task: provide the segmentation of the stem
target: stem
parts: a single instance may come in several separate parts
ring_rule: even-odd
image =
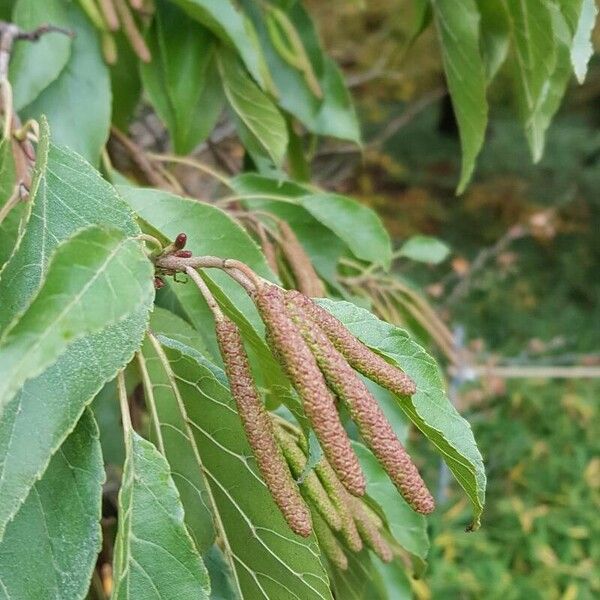
[[[164,154],[148,153],[148,156],[153,160],[161,162],[170,162],[185,165],[194,168],[211,176],[219,181],[224,185],[230,189],[233,189],[228,177],[223,174],[200,162],[190,158],[180,157],[174,155]]]
[[[1,224],[13,208],[17,205],[20,200],[20,183],[17,183],[15,186],[11,195],[0,209],[0,224]]]
[[[124,376],[124,371],[120,371],[117,376],[117,383],[118,393],[122,417],[122,420],[126,445],[128,442],[129,434],[133,433],[133,429],[130,414]]]
[[[213,314],[216,321],[224,321],[224,316],[216,300],[208,287],[198,272],[198,271],[191,267],[186,267],[185,271],[194,282],[200,291],[210,309]]]
[[[160,452],[165,456],[166,456],[165,448],[160,425],[152,383],[148,372],[145,359],[141,352],[137,352],[136,355],[141,374],[145,400],[149,408],[155,430],[158,447]]]

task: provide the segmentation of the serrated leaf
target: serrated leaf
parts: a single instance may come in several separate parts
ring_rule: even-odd
[[[121,231],[91,227],[70,238],[57,248],[49,264],[45,281],[25,313],[8,326],[0,342],[0,417],[9,401],[25,381],[39,375],[61,355],[71,342],[88,334],[100,331],[133,312],[141,305],[146,305],[153,296],[152,278],[153,268],[144,253],[139,241],[125,237]]]
[[[409,552],[421,558],[426,558],[429,548],[429,540],[427,534],[427,522],[424,516],[413,511],[399,494],[396,488],[371,452],[364,446],[357,442],[353,442],[353,448],[359,460],[367,481],[367,493],[369,497],[376,501],[385,514],[390,532],[398,543]]]
[[[115,325],[71,343],[55,364],[35,379],[30,379],[7,407],[0,422],[0,538],[7,522],[15,516],[34,482],[42,476],[52,456],[75,426],[85,407],[108,381],[128,362],[141,342],[147,323],[151,302],[150,296],[147,305],[143,305]],[[139,231],[127,206],[110,185],[91,167],[76,154],[49,144],[47,125],[42,119],[35,174],[28,206],[31,216],[17,249],[3,270],[0,279],[0,328],[22,311],[36,292],[43,279],[49,257],[59,243],[81,228],[95,223],[119,228],[125,235],[136,235]]]
[[[100,526],[102,487],[104,472],[97,428],[90,412],[86,411],[73,431],[54,455],[41,479],[35,483],[17,516],[8,525],[0,546],[0,587],[2,598],[14,600],[30,600],[34,598],[84,598],[102,541]]]
[[[196,362],[193,358],[178,351],[165,348],[178,390],[183,400],[202,462],[205,479],[211,495],[211,502],[237,591],[241,600],[293,598],[312,599],[330,599],[329,583],[319,558],[319,552],[314,537],[304,539],[294,534],[289,528],[274,503],[259,475],[234,403],[228,390],[207,369]]]
[[[14,108],[17,112],[35,100],[42,91],[58,78],[61,72],[68,62],[71,54],[72,39],[67,35],[56,32],[43,35],[35,42],[17,42],[12,52],[10,60],[9,79],[12,85]],[[62,0],[46,0],[41,3],[36,0],[18,0],[14,5],[12,22],[25,31],[33,30],[41,25],[50,24],[69,28],[70,24],[67,12],[67,4]]]
[[[281,165],[286,152],[288,141],[287,129],[284,118],[274,104],[267,96],[251,79],[232,52],[224,48],[220,48],[217,54],[217,62],[222,81],[224,91],[230,106],[247,131],[246,135],[251,136],[252,149],[268,155],[277,167]]]
[[[488,118],[488,108],[486,96],[486,78],[484,65],[479,51],[479,13],[474,0],[464,0],[460,2],[453,0],[432,0],[434,17],[439,36],[446,77],[459,129],[462,151],[462,168],[457,193],[463,192],[472,175],[477,157],[483,144]]]
[[[52,128],[54,141],[77,152],[93,164],[99,163],[100,152],[107,139],[110,125],[111,103],[110,79],[108,69],[103,60],[97,33],[75,2],[66,3],[67,26],[77,33],[72,43],[72,50],[68,61],[57,78],[40,93],[33,102],[24,107],[20,113],[23,120],[31,118],[39,120],[42,114],[46,116]]]
[[[447,398],[441,373],[433,358],[403,330],[380,320],[366,310],[349,303],[322,299],[319,304],[340,319],[353,334],[366,344],[402,368],[416,383],[417,393],[410,397],[398,397],[398,402],[408,417],[436,448],[471,501],[474,513],[473,528],[477,528],[485,499],[486,478],[482,459],[469,424],[457,411]]]
[[[577,23],[574,33],[570,53],[573,70],[579,83],[582,84],[585,80],[589,61],[593,55],[594,50],[591,38],[593,33],[598,9],[594,0],[580,0],[581,6]]]
[[[177,7],[169,3],[162,2],[157,5],[157,10],[146,39],[152,55],[152,62],[141,65],[141,75],[145,90],[158,115],[168,128],[176,153],[187,154],[211,132],[219,116],[223,103],[222,93],[215,64],[215,38],[209,30],[191,19]]]
[[[438,264],[444,261],[449,254],[450,250],[446,244],[437,238],[429,236],[417,235],[408,239],[402,246],[398,255],[417,261],[432,264]]]
[[[115,545],[113,567],[113,600],[122,600],[142,598],[175,598],[183,600],[203,600],[209,597],[210,585],[206,568],[184,524],[184,512],[166,460],[151,443],[143,439],[133,430],[126,433],[126,457],[121,488],[119,494],[119,527]]]

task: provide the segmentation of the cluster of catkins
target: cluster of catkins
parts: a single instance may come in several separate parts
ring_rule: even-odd
[[[334,564],[344,569],[348,562],[333,532],[339,532],[350,549],[358,552],[365,542],[384,560],[391,560],[392,553],[380,530],[382,521],[358,498],[365,494],[365,478],[339,416],[336,405],[339,399],[345,404],[362,437],[409,505],[417,512],[427,514],[434,510],[434,501],[414,464],[358,372],[398,395],[405,396],[415,393],[415,385],[407,375],[372,351],[349,332],[340,321],[300,292],[284,290],[267,282],[263,283],[251,294],[266,328],[268,344],[301,399],[304,411],[315,432],[325,455],[298,487],[296,480],[304,471],[306,463],[306,441],[288,427],[275,423],[264,407],[254,382],[240,332],[233,322],[222,316],[216,321],[216,334],[230,384],[249,443],[267,487],[290,527],[297,535],[308,536],[314,530],[323,548]]]

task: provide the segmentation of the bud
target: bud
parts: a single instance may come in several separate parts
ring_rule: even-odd
[[[326,379],[328,385],[346,404],[364,440],[410,506],[416,511],[422,514],[428,514],[434,510],[435,503],[412,460],[395,434],[379,405],[364,383],[325,334],[318,326],[306,319],[305,313],[295,304],[288,302],[290,311]]]
[[[314,470],[311,469],[305,476],[303,481],[300,485],[306,496],[319,512],[330,528],[336,531],[341,530],[341,518],[330,498]],[[294,438],[284,431],[282,427],[276,427],[276,436],[285,457],[295,478],[298,479],[303,472],[306,466],[307,460],[306,456],[297,444]]]
[[[287,293],[289,301],[302,309],[311,320],[319,325],[333,344],[343,355],[351,366],[359,372],[397,395],[405,396],[415,394],[416,386],[409,376],[374,352],[349,332],[342,323],[327,311],[316,304],[304,295],[296,291],[291,291]]]
[[[193,253],[189,250],[179,250],[174,253],[174,256],[181,258],[191,258]]]
[[[364,509],[362,502],[356,498],[351,498],[353,516],[360,535],[365,542],[375,553],[382,561],[387,563],[392,561],[393,557],[393,553],[390,547],[376,526]]]
[[[272,421],[261,400],[252,377],[248,360],[240,333],[236,325],[227,319],[216,321],[216,335],[230,385],[247,438],[261,474],[272,497],[292,530],[303,537],[308,537],[311,532],[311,519],[309,511],[289,470],[275,438]]]
[[[158,290],[159,289],[163,288],[165,286],[165,282],[164,281],[161,277],[157,276],[155,276],[154,279],[154,288]]]
[[[311,423],[325,455],[345,487],[355,495],[364,495],[365,483],[360,465],[338,415],[335,404],[335,400],[327,385],[314,357],[286,311],[283,291],[274,285],[266,284],[254,294],[253,298],[267,328],[267,339],[272,346],[275,355],[302,400],[305,413]]]
[[[326,522],[317,514],[313,512],[313,519],[314,529],[319,545],[322,551],[331,563],[341,570],[346,570],[348,567],[348,561],[342,547],[331,530],[329,528]]]
[[[182,250],[185,246],[187,242],[187,236],[186,234],[182,232],[177,235],[173,244],[176,250]]]
[[[280,234],[280,247],[293,275],[297,288],[308,297],[321,297],[325,295],[324,285],[315,270],[312,262],[292,229],[287,222],[282,220],[278,222],[278,227]]]

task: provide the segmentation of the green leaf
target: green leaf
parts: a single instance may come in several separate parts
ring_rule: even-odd
[[[208,553],[204,554],[204,560],[209,573],[211,584],[211,591],[210,600],[232,600],[236,598],[230,570],[221,550],[217,545],[213,545]]]
[[[235,6],[230,0],[173,0],[173,2],[182,8],[192,17],[209,29],[228,46],[234,47],[252,76],[264,90],[270,85],[270,76],[259,44],[253,26]]]
[[[484,65],[479,50],[479,13],[474,0],[464,0],[460,2],[453,0],[432,0],[435,21],[440,41],[447,82],[459,128],[462,151],[462,168],[457,193],[462,193],[469,181],[474,169],[475,161],[484,141],[488,115],[488,106],[486,96],[486,77]]]
[[[312,21],[300,2],[291,3],[286,9],[289,20],[296,29],[309,57],[322,92],[322,99],[317,98],[306,82],[304,74],[286,62],[274,46],[265,24],[265,17],[258,4],[249,0],[243,0],[242,4],[249,15],[257,31],[278,92],[277,97],[279,106],[302,122],[312,133],[346,139],[360,144],[360,129],[352,101],[344,80],[335,62],[325,56],[321,48]]]
[[[223,100],[215,63],[215,38],[209,30],[192,20],[173,4],[162,2],[157,5],[157,11],[146,39],[152,55],[152,62],[141,65],[141,73],[145,91],[158,114],[169,130],[176,153],[187,154],[211,132],[220,114]]]
[[[67,20],[66,25],[77,34],[72,43],[72,50],[68,62],[55,81],[43,90],[32,103],[23,108],[20,114],[23,120],[31,118],[39,120],[42,114],[46,115],[52,128],[54,141],[69,147],[80,154],[93,164],[98,164],[101,150],[108,138],[111,109],[111,93],[109,71],[102,58],[97,32],[82,12],[76,2],[67,3]]]
[[[259,475],[234,403],[228,390],[204,367],[189,356],[178,351],[165,348],[179,393],[182,398],[188,415],[190,430],[193,434],[202,462],[206,482],[210,492],[212,508],[239,597],[248,600],[263,598],[277,600],[281,598],[330,599],[329,583],[321,562],[314,537],[304,539],[292,533],[274,503]]]
[[[123,318],[141,305],[146,305],[153,296],[152,276],[154,271],[139,241],[125,237],[121,231],[91,227],[70,238],[57,248],[49,264],[46,278],[39,292],[23,315],[8,326],[0,342],[0,418],[6,405],[26,380],[35,377],[54,362],[72,341],[87,334],[97,332]]]
[[[385,514],[389,530],[398,543],[409,552],[423,559],[427,556],[429,548],[429,540],[427,534],[427,522],[424,516],[417,513],[410,508],[399,494],[396,488],[371,452],[364,446],[357,442],[353,442],[353,447],[359,460],[367,481],[367,495],[377,502]]]
[[[510,29],[506,13],[501,3],[496,0],[477,0],[477,5],[479,10],[481,22],[481,48],[488,82],[494,78],[507,57],[510,44]]]
[[[100,527],[102,486],[104,474],[97,428],[90,412],[86,410],[76,428],[64,442],[52,459],[41,479],[34,484],[18,515],[8,525],[0,546],[0,588],[3,598],[14,600],[31,600],[35,598],[81,598],[85,596],[101,544],[101,531]]]
[[[72,39],[67,35],[56,32],[42,35],[39,40],[34,42],[22,41],[16,42],[10,60],[9,79],[12,85],[14,108],[17,112],[35,100],[42,91],[56,80],[67,64],[71,55]],[[46,0],[41,3],[36,0],[18,0],[14,6],[12,22],[27,32],[47,23],[57,26],[71,27],[67,12],[67,4],[62,0]]]
[[[411,397],[398,397],[398,402],[408,417],[436,448],[470,499],[474,510],[473,528],[477,528],[485,499],[486,478],[482,459],[469,424],[457,411],[447,398],[441,373],[433,358],[428,355],[423,348],[411,339],[405,331],[378,319],[367,311],[347,302],[339,302],[323,299],[318,302],[344,323],[349,330],[363,342],[402,368],[416,382],[417,392]]]
[[[151,443],[143,439],[133,430],[126,434],[126,457],[121,488],[119,495],[119,527],[115,545],[113,571],[113,599],[162,598],[175,598],[183,600],[208,600],[210,585],[206,568],[184,525],[184,512],[166,460]]]
[[[107,381],[111,380],[130,359],[140,344],[146,328],[152,297],[146,305],[142,305],[122,320],[98,333],[83,337],[71,343],[55,364],[35,379],[30,379],[7,407],[0,421],[0,538],[7,522],[14,517],[36,480],[42,477],[50,459],[73,429],[84,409]],[[42,119],[34,181],[27,206],[31,216],[19,245],[0,276],[0,329],[19,314],[35,294],[44,277],[48,259],[58,244],[80,229],[93,223],[119,228],[126,236],[139,233],[131,211],[115,191],[99,174],[77,155],[49,144],[47,123]]]
[[[141,351],[140,368],[144,385],[146,403],[153,418],[158,420],[159,429],[151,425],[151,438],[164,454],[169,464],[172,477],[178,491],[185,514],[185,522],[199,552],[204,553],[213,544],[215,535],[214,527],[202,471],[202,466],[195,441],[187,430],[187,414],[180,397],[177,396],[177,389],[172,386],[170,369],[166,369],[161,360],[162,354],[153,345],[147,337]],[[154,332],[155,319],[151,324]]]
[[[122,32],[113,35],[117,46],[118,62],[110,67],[111,92],[112,96],[111,119],[112,123],[122,130],[126,130],[133,117],[142,93],[142,85],[138,66],[139,60]]]
[[[408,239],[402,246],[398,255],[417,261],[432,264],[438,264],[442,262],[448,257],[450,250],[446,244],[437,238],[428,236],[416,235]]]
[[[331,568],[332,582],[336,597],[345,600],[400,600],[402,596],[388,596],[386,590],[384,582],[376,568],[371,554],[366,548],[359,553],[345,551],[348,559],[348,569],[343,571],[336,568]]]
[[[589,60],[593,55],[594,51],[591,38],[594,28],[598,9],[594,0],[579,0],[581,7],[577,24],[574,34],[570,53],[573,70],[580,85],[584,82],[586,76]]]
[[[251,79],[231,51],[221,48],[217,55],[217,61],[226,97],[236,116],[240,120],[251,139],[252,148],[269,156],[277,166],[281,165],[286,152],[288,141],[287,129],[284,118],[269,98]]]
[[[548,82],[555,69],[556,63],[556,49],[550,4],[529,0],[504,0],[504,5],[508,16],[514,45],[515,59],[512,61],[515,73],[514,80],[521,117],[534,161],[538,161],[541,157],[544,143],[544,135],[548,120],[544,116],[540,121],[540,114],[545,112],[543,105],[548,86]]]
[[[13,251],[19,234],[21,220],[26,211],[26,202],[19,202],[12,207],[4,219],[0,224],[0,268],[4,265]],[[10,141],[3,139],[0,142],[0,208],[12,197],[15,190],[16,178],[14,161],[12,151],[12,145]]]

